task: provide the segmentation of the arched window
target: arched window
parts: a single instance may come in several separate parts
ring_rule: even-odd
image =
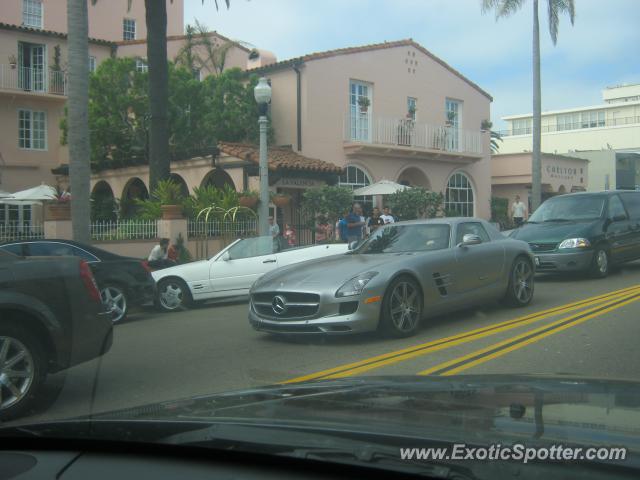
[[[371,180],[366,171],[355,165],[349,165],[339,179],[339,185],[354,190],[371,184]],[[373,196],[354,196],[354,200],[362,203],[365,208],[370,210],[373,205]]]
[[[460,216],[474,216],[474,195],[473,188],[469,179],[464,173],[458,172],[450,177],[447,184],[445,199],[445,209],[456,212]]]

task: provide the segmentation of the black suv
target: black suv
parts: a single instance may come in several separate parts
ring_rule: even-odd
[[[619,264],[640,258],[640,192],[632,191],[607,191],[594,193],[586,192],[557,196],[546,201],[536,210],[522,227],[513,231],[510,236],[516,239],[527,241],[535,255],[536,272],[585,271],[595,277],[604,277],[608,275],[611,265]]]
[[[109,313],[104,308],[91,270],[85,261],[72,257],[41,257],[25,259],[0,251],[0,421],[15,417],[25,412],[36,397],[47,375],[95,358],[109,350],[112,342],[112,324]]]
[[[98,284],[103,302],[112,314],[113,323],[123,320],[128,314],[130,307],[153,303],[155,292],[155,283],[146,262],[133,258],[120,256],[93,246],[69,240],[45,239],[47,240],[25,240],[9,242],[0,245],[0,249],[19,256],[58,256],[63,255],[79,257],[87,262],[90,266]]]

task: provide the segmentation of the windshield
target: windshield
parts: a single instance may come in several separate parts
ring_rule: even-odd
[[[355,253],[362,254],[395,253],[432,251],[445,249],[449,247],[450,237],[450,225],[443,225],[431,224],[429,225],[389,225],[377,230],[359,247]]]
[[[622,472],[640,478],[640,0],[0,0],[0,444],[16,449],[15,434],[43,441],[73,437],[90,447],[93,440],[155,442],[180,455],[180,445],[194,444],[219,451],[291,455],[301,462],[330,462],[350,462],[445,478],[469,479],[594,477]],[[535,449],[536,461],[510,461],[494,454],[451,457],[455,444],[496,450],[518,444]],[[550,458],[557,447],[603,448],[595,458]],[[69,469],[49,477],[84,477],[71,471],[88,458],[75,444]],[[632,461],[617,463],[608,456],[610,447],[628,448]],[[412,448],[448,447],[443,456]],[[254,467],[262,456],[252,454],[243,466]],[[0,480],[5,470],[0,447]]]
[[[575,221],[596,219],[602,216],[606,198],[602,196],[577,195],[575,196],[563,196],[551,199],[543,203],[529,218],[529,222]]]

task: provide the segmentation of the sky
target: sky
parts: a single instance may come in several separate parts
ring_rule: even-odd
[[[506,128],[501,116],[532,112],[532,0],[525,1],[523,9],[510,17],[496,20],[492,11],[482,15],[480,0],[231,0],[229,9],[219,0],[220,10],[216,11],[213,0],[185,0],[185,23],[193,23],[195,19],[224,35],[273,52],[281,60],[319,51],[411,38],[451,65],[492,95],[491,116],[495,129]],[[625,83],[640,83],[640,0],[575,0],[576,12],[575,25],[571,25],[568,16],[561,17],[557,46],[553,45],[548,30],[546,0],[539,0],[542,77],[542,110],[551,110],[601,104],[601,91],[603,87]]]

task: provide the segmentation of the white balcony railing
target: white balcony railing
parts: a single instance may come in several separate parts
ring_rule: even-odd
[[[440,126],[417,122],[410,119],[382,117],[374,116],[367,113],[346,114],[344,125],[344,137],[345,142],[366,143],[377,145],[389,145],[429,150],[438,150],[446,152],[482,155],[482,139],[480,131],[465,130],[450,126]]]
[[[0,89],[22,91],[44,94],[67,95],[67,81],[65,72],[52,69],[43,69],[0,64]]]

